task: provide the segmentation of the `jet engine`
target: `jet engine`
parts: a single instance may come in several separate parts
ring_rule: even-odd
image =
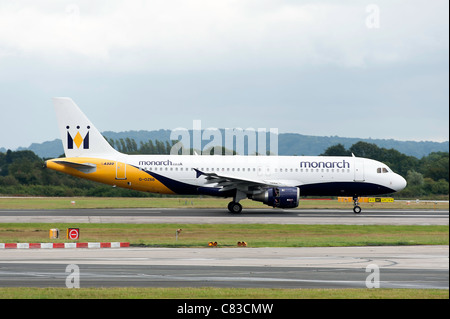
[[[299,205],[300,191],[299,187],[275,187],[267,189],[261,193],[252,195],[252,200],[258,201],[262,202],[267,205],[280,208],[294,208]]]

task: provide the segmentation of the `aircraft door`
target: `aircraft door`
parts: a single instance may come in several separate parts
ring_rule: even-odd
[[[125,180],[127,179],[126,174],[126,163],[116,162],[116,179],[119,180]]]
[[[358,158],[354,158],[354,181],[357,182],[362,182],[365,180],[364,173],[364,159]]]

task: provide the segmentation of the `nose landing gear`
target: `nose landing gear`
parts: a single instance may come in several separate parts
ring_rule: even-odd
[[[361,207],[359,205],[359,201],[357,196],[354,196],[353,199],[354,205],[353,210],[355,214],[357,214],[361,213]]]

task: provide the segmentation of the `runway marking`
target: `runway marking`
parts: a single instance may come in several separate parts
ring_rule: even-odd
[[[260,248],[241,250],[235,248],[211,249],[201,248],[196,249],[184,248],[128,248],[109,250],[71,250],[65,251],[47,250],[43,252],[24,250],[0,251],[0,286],[34,286],[43,287],[64,285],[64,281],[67,275],[62,265],[72,263],[80,265],[81,286],[141,286],[164,287],[194,286],[233,287],[327,288],[343,288],[347,287],[366,288],[365,283],[368,273],[363,270],[368,263],[375,263],[380,267],[381,279],[380,288],[427,288],[448,289],[448,246],[427,246],[389,247],[336,247],[314,248]]]
[[[176,276],[168,274],[160,275],[155,275],[142,273],[132,274],[123,273],[119,274],[105,273],[107,274],[88,271],[83,271],[81,281],[88,279],[83,283],[88,284],[89,279],[108,279],[108,281],[114,281],[116,277],[122,279],[137,280],[148,279],[157,282],[177,281],[188,282],[228,282],[267,283],[299,283],[316,284],[332,286],[359,287],[366,288],[366,280],[332,280],[315,279],[260,277],[237,276],[228,277],[206,276],[197,276],[196,274],[180,276]],[[437,277],[435,281],[425,281],[421,280],[413,281],[380,281],[380,288],[403,288],[426,289],[443,289],[441,281]],[[59,279],[64,278],[68,275],[64,272],[59,273],[39,272],[16,272],[0,271],[0,276],[3,277],[2,280],[17,280],[19,276],[23,279],[27,277]],[[362,274],[363,278],[366,275]]]

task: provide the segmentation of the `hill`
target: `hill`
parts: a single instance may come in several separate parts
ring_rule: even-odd
[[[418,158],[421,158],[433,152],[449,152],[449,142],[415,141],[400,141],[392,139],[373,139],[351,138],[332,136],[312,136],[293,133],[280,133],[278,141],[278,154],[283,156],[292,155],[317,155],[321,154],[329,147],[337,144],[341,144],[347,148],[360,141],[371,143],[383,148],[390,149],[395,149],[404,154]],[[142,142],[146,142],[150,140],[157,140],[165,142],[170,140],[170,130],[156,130],[154,131],[132,131],[118,132],[106,131],[102,134],[109,139],[117,140],[127,138],[134,139],[138,145]],[[63,152],[62,144],[59,138],[54,140],[41,143],[34,143],[26,148],[21,147],[17,150],[31,150],[40,157],[45,158],[51,158],[60,156]],[[0,148],[0,152],[6,152],[5,148]],[[204,145],[208,142],[204,140]]]

